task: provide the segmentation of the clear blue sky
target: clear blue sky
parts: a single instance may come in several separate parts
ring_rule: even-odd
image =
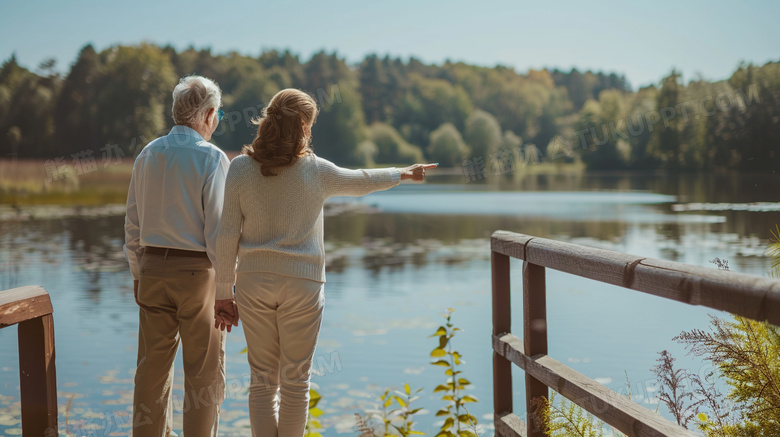
[[[44,58],[55,57],[60,71],[67,70],[82,46],[91,42],[99,51],[113,44],[132,44],[147,41],[183,49],[190,45],[219,52],[236,51],[253,56],[268,48],[289,49],[306,59],[320,49],[335,51],[354,63],[370,52],[404,57],[414,56],[428,62],[441,62],[447,59],[488,66],[507,65],[523,73],[530,68],[554,67],[604,70],[625,74],[634,87],[660,81],[674,66],[689,80],[697,73],[712,81],[728,77],[741,60],[758,64],[780,59],[780,1],[663,0],[650,2],[624,1],[446,1],[398,0],[393,2],[355,1],[199,1],[139,0],[118,2],[103,0],[0,0],[0,59],[6,59],[15,51],[21,64],[34,69]]]

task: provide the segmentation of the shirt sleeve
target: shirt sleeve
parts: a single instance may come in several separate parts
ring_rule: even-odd
[[[240,203],[240,160],[234,159],[229,168],[224,189],[224,205],[218,233],[216,257],[217,261],[215,265],[216,299],[233,299],[233,288],[236,277],[236,263],[238,252],[238,244],[240,239],[243,221],[243,215]]]
[[[220,158],[214,169],[207,178],[203,188],[202,197],[204,212],[204,239],[206,243],[206,249],[207,255],[211,262],[212,266],[216,266],[217,239],[223,207],[225,181],[229,166],[229,161],[224,153],[220,153]]]
[[[377,191],[386,190],[400,184],[401,175],[400,171],[394,167],[381,169],[366,169],[354,170],[339,167],[327,160],[317,157],[317,165],[325,197],[342,196],[362,196]]]
[[[125,243],[123,250],[128,261],[131,273],[134,280],[139,280],[138,251],[140,248],[140,226],[136,196],[135,183],[138,177],[137,170],[140,166],[137,160],[134,165],[128,190],[128,194],[126,206],[125,228]]]

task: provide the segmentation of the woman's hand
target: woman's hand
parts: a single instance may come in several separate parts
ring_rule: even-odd
[[[433,164],[415,164],[411,166],[405,168],[401,170],[401,180],[410,179],[416,181],[423,181],[425,177],[425,170],[438,167],[438,162]]]
[[[232,299],[225,299],[223,300],[215,300],[215,306],[214,310],[215,318],[215,328],[222,330],[226,329],[229,333],[233,326],[238,326],[239,319],[238,308],[234,300]]]

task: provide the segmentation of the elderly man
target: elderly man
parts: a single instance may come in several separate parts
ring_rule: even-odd
[[[187,76],[173,90],[173,118],[175,125],[168,135],[155,139],[142,150],[135,161],[128,193],[125,227],[126,237],[125,251],[134,281],[135,299],[140,308],[138,359],[135,379],[133,435],[161,437],[170,434],[173,363],[181,338],[185,379],[183,433],[188,437],[217,435],[219,410],[224,397],[224,332],[214,326],[215,296],[214,270],[216,241],[224,194],[224,185],[229,163],[225,153],[209,142],[221,118],[221,90],[212,80],[198,76]],[[226,320],[237,320],[238,313],[230,303],[218,309]]]

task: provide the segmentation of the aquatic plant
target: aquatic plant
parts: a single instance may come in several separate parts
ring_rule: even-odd
[[[441,400],[446,401],[446,406],[437,412],[436,416],[445,418],[436,437],[478,437],[477,419],[467,411],[465,404],[479,401],[475,397],[462,393],[471,383],[462,376],[463,372],[460,367],[464,362],[460,353],[454,349],[452,341],[457,331],[463,331],[452,323],[453,309],[448,309],[444,316],[447,322],[438,328],[429,338],[436,337],[437,345],[429,355],[436,360],[430,363],[435,366],[445,367],[446,381],[434,388],[434,393],[443,393]],[[362,437],[379,437],[425,435],[425,433],[414,429],[414,416],[422,412],[422,408],[413,408],[412,403],[418,400],[422,387],[413,392],[408,383],[403,386],[403,391],[392,391],[388,388],[379,398],[381,407],[374,411],[368,411],[366,416],[356,413],[356,429]],[[379,425],[372,424],[371,419],[379,420]],[[394,404],[399,407],[391,409]]]
[[[471,385],[470,381],[460,376],[463,372],[458,368],[463,362],[461,354],[453,348],[452,341],[458,331],[463,331],[452,323],[452,314],[454,310],[449,308],[445,314],[446,324],[438,328],[430,337],[437,337],[439,345],[431,351],[430,357],[437,359],[430,364],[437,366],[445,367],[446,382],[436,387],[433,392],[436,393],[440,392],[444,393],[441,399],[447,403],[446,407],[437,411],[436,416],[446,417],[436,437],[476,437],[476,431],[477,419],[467,411],[465,404],[478,401],[474,396],[462,394],[464,390]]]

